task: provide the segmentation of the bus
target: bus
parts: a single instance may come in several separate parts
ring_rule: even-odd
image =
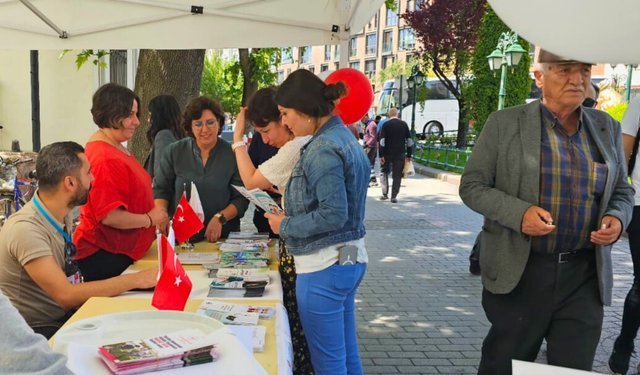
[[[427,100],[421,103],[417,103],[415,115],[416,116],[415,125],[417,133],[440,133],[458,129],[459,111],[458,103],[454,96],[442,83],[438,78],[427,78],[426,85],[428,91],[427,96]],[[399,104],[400,100],[399,96],[400,78],[386,81],[380,94],[377,108],[378,114],[384,115],[390,107],[401,108]],[[408,123],[411,122],[413,105],[406,82],[406,78],[403,77],[403,88],[402,101],[404,105],[401,111],[401,118]],[[456,80],[454,78],[451,83],[456,84]]]

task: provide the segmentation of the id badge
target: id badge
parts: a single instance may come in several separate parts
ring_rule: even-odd
[[[82,282],[82,279],[79,272],[77,272],[73,274],[69,276],[68,275],[68,279],[71,284],[78,284]]]

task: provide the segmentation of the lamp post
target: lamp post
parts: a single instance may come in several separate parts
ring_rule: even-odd
[[[625,102],[629,104],[630,99],[631,89],[631,85],[633,70],[634,67],[631,63],[628,67],[627,81],[626,84],[626,93]]]
[[[412,108],[411,131],[412,139],[414,144],[413,146],[415,151],[416,136],[415,125],[415,116],[416,106],[417,90],[422,84],[424,79],[424,75],[417,66],[414,66],[411,74],[407,80],[407,84],[408,88],[412,91]]]
[[[499,96],[498,110],[503,110],[506,93],[505,87],[506,81],[506,70],[507,66],[517,66],[522,57],[526,52],[518,42],[518,35],[514,32],[503,32],[500,37],[496,48],[487,58],[489,63],[490,69],[494,71],[501,70],[501,76]]]

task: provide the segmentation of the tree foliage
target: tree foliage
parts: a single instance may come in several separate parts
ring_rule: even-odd
[[[101,68],[106,68],[107,64],[100,60],[109,54],[109,52],[104,50],[98,50],[88,49],[86,50],[81,50],[76,56],[76,60],[75,62],[78,70],[87,62],[91,59],[92,63],[97,66]],[[66,49],[59,55],[59,59],[60,59],[73,50]]]
[[[471,61],[471,56],[478,38],[478,33],[484,13],[486,0],[426,0],[421,9],[401,15],[415,31],[420,47],[418,54],[425,69],[432,69],[435,75],[443,84],[454,95],[458,102],[460,110],[457,147],[464,147],[468,118],[466,114],[468,110],[466,92],[462,89]],[[455,79],[455,83],[448,77],[449,71]]]
[[[224,61],[219,50],[213,50],[211,58],[205,56],[201,88],[200,91],[201,95],[206,95],[215,98],[221,103],[224,110],[229,112],[236,117],[242,102],[243,79],[238,73],[232,74],[231,68],[234,63],[229,61]]]
[[[473,56],[471,68],[474,78],[467,88],[470,105],[470,117],[476,121],[473,126],[476,133],[480,133],[489,115],[497,110],[500,84],[500,71],[490,71],[487,58],[496,48],[499,39],[502,33],[510,31],[509,27],[504,24],[487,3],[485,13],[479,33],[479,38]],[[524,104],[530,93],[532,81],[529,71],[531,60],[529,55],[525,54],[518,65],[507,69],[505,107]],[[528,52],[530,43],[519,37],[517,42]]]

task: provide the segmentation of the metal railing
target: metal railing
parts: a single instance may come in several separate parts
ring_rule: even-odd
[[[457,172],[462,172],[468,160],[469,156],[472,152],[470,149],[460,149],[417,143],[414,156],[414,160],[421,162],[428,166],[431,165],[441,167],[445,170],[453,170]]]

